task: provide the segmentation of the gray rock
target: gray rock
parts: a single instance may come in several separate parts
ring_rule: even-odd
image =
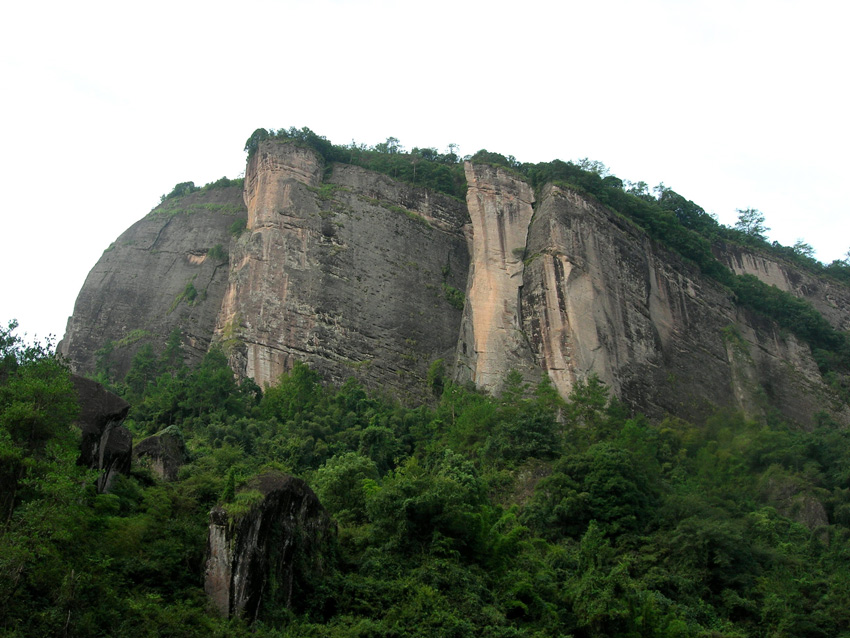
[[[166,200],[121,235],[103,254],[88,276],[76,301],[73,315],[69,318],[64,338],[58,345],[57,351],[68,359],[74,372],[94,373],[99,350],[110,344],[113,349],[106,362],[115,377],[121,379],[129,369],[136,351],[143,343],[151,343],[159,353],[173,329],[179,329],[188,364],[199,362],[209,347],[227,283],[231,226],[246,214],[239,187],[226,187]]]
[[[73,374],[71,379],[77,392],[80,411],[76,424],[82,431],[80,458],[78,464],[100,471],[96,484],[98,493],[108,492],[113,479],[118,473],[129,475],[132,456],[132,437],[129,431],[121,425],[131,407],[128,403],[96,382]]]
[[[216,610],[224,617],[241,616],[251,621],[261,618],[266,610],[277,608],[299,609],[305,607],[305,598],[311,595],[313,583],[319,582],[326,571],[332,558],[336,528],[313,492],[302,480],[284,474],[274,473],[259,476],[243,489],[232,504],[219,505],[211,511],[205,574],[205,591]]]
[[[466,164],[468,187],[466,203],[350,165],[326,166],[314,151],[279,140],[263,141],[248,163],[243,194],[232,188],[195,194],[164,204],[124,234],[96,265],[83,287],[60,349],[78,370],[93,371],[97,350],[112,341],[114,370],[120,378],[141,343],[163,344],[172,328],[180,328],[191,364],[216,342],[224,349],[235,372],[266,386],[300,359],[336,383],[351,377],[409,400],[425,399],[427,368],[436,359],[446,360],[449,376],[497,393],[510,368],[518,370],[529,383],[546,373],[565,398],[576,383],[594,373],[630,407],[655,417],[670,414],[698,420],[718,407],[739,409],[756,418],[776,408],[785,418],[808,428],[813,414],[823,409],[839,422],[850,425],[850,412],[821,377],[808,346],[767,320],[738,307],[729,292],[680,256],[650,239],[640,228],[587,195],[549,184],[536,193],[512,171],[492,166]],[[812,302],[839,329],[850,327],[850,289],[836,282],[824,281],[760,255],[718,243],[715,255],[737,272],[752,273]],[[230,237],[229,226],[244,215],[248,229],[237,238]],[[227,261],[210,258],[217,243],[226,247]],[[199,297],[189,303],[184,294],[190,281]]]

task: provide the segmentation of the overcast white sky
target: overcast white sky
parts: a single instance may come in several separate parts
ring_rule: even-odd
[[[3,113],[0,123],[0,175],[3,181],[0,321],[16,318],[28,334],[61,336],[85,276],[111,241],[148,211],[178,182],[191,180],[199,185],[244,171],[244,142],[255,128],[308,127],[336,143],[360,142],[372,145],[394,135],[406,147],[459,145],[462,156],[484,148],[531,162],[588,157],[603,162],[621,179],[665,184],[733,225],[737,208],[758,208],[766,215],[769,238],[791,246],[799,237],[812,244],[823,262],[843,257],[850,246],[847,185],[850,142],[848,82],[850,4],[837,1],[730,0],[570,1],[467,1],[394,2],[344,0],[208,2],[29,1],[6,4],[0,29],[0,73]]]

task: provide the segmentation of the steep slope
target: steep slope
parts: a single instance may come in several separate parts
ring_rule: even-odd
[[[120,379],[140,344],[151,341],[160,351],[171,330],[179,328],[190,360],[197,360],[215,341],[224,349],[235,372],[267,386],[301,359],[336,383],[352,376],[404,398],[422,398],[429,365],[442,358],[453,378],[498,393],[512,368],[533,384],[546,373],[565,398],[576,384],[594,373],[631,407],[657,417],[666,413],[699,419],[720,405],[760,417],[773,411],[806,426],[820,409],[849,424],[850,411],[824,382],[807,345],[770,321],[738,307],[732,293],[675,252],[652,240],[641,228],[583,192],[549,183],[536,191],[517,173],[504,167],[466,163],[466,203],[353,165],[325,162],[320,152],[287,139],[260,140],[247,165],[244,188],[210,189],[167,201],[121,236],[95,266],[82,289],[60,350],[78,371],[92,372],[99,361]],[[810,301],[838,330],[850,327],[850,292],[843,285],[822,280],[765,257],[717,243],[716,257],[738,273],[750,273]],[[235,221],[244,219],[244,233],[231,233]]]
[[[523,283],[523,262],[528,230],[533,214],[534,193],[529,185],[507,170],[489,165],[465,163],[468,186],[467,201],[471,223],[467,234],[471,259],[464,317],[457,353],[457,377],[462,380],[470,380],[480,387],[491,392],[499,390],[509,369],[517,369],[534,381],[540,380],[522,331],[520,293]]]
[[[90,373],[95,370],[99,350],[105,348],[112,353],[100,357],[113,374],[121,379],[129,368],[134,353],[142,343],[153,342],[160,351],[171,331],[179,328],[189,363],[199,360],[208,349],[227,282],[227,248],[231,239],[230,229],[236,220],[245,218],[246,212],[240,187],[230,186],[198,192],[183,197],[166,199],[149,214],[126,231],[105,251],[86,279],[76,301],[73,315],[69,318],[64,338],[58,345],[58,352],[68,358],[74,370]]]
[[[674,254],[655,243],[631,223],[583,195],[572,190],[551,185],[544,188],[528,237],[528,264],[523,275],[523,323],[539,362],[562,393],[567,395],[576,381],[593,373],[608,384],[619,397],[653,415],[668,413],[697,418],[716,405],[735,407],[757,417],[772,407],[799,423],[809,423],[813,413],[831,404],[831,394],[822,380],[808,347],[767,321],[754,317],[735,306],[729,292]],[[846,408],[834,407],[847,418]]]
[[[373,386],[387,386],[401,393],[421,393],[428,366],[437,358],[450,357],[455,347],[460,321],[460,304],[453,304],[446,290],[463,289],[467,274],[468,255],[462,228],[467,218],[463,204],[448,197],[399,183],[381,175],[352,166],[335,165],[324,184],[322,159],[312,151],[289,143],[264,142],[250,161],[246,175],[245,199],[247,203],[249,229],[234,246],[231,275],[217,330],[220,339],[228,346],[234,368],[262,385],[273,382],[297,360],[303,360],[337,382],[354,375]]]
[[[761,252],[725,242],[717,242],[714,248],[715,256],[736,274],[747,274],[755,276],[764,282],[808,301],[814,306],[835,329],[845,331],[850,330],[850,291],[846,286],[822,277],[817,277],[791,264]]]

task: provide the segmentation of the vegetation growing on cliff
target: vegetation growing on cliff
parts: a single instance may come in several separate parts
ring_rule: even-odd
[[[441,154],[434,148],[415,148],[408,153],[404,152],[397,139],[390,137],[387,141],[371,147],[353,142],[349,146],[336,145],[305,127],[301,129],[293,127],[287,129],[257,129],[247,141],[245,147],[250,157],[255,153],[262,141],[270,139],[306,146],[316,151],[328,165],[337,162],[355,165],[387,175],[397,180],[424,187],[461,199],[465,198],[466,184],[462,163],[451,147],[448,153]]]
[[[263,394],[251,382],[236,383],[222,353],[212,350],[197,369],[184,368],[175,343],[160,356],[141,350],[126,380],[115,387],[134,404],[127,424],[140,436],[177,424],[193,454],[176,483],[162,483],[142,469],[116,481],[112,494],[95,495],[89,474],[73,464],[78,444],[69,425],[74,413],[67,373],[46,349],[28,350],[7,331],[0,332],[0,448],[6,509],[0,530],[0,630],[5,635],[146,636],[646,636],[839,636],[850,632],[850,577],[846,569],[850,522],[850,435],[822,418],[815,432],[793,431],[780,422],[750,422],[738,414],[720,412],[698,426],[673,418],[654,423],[625,411],[595,378],[579,385],[565,403],[546,381],[528,389],[514,373],[500,397],[489,397],[445,379],[436,364],[429,382],[438,395],[433,405],[407,407],[368,392],[351,380],[341,387],[326,387],[316,373],[299,364]],[[305,477],[340,525],[337,567],[296,610],[269,609],[254,626],[217,618],[209,611],[201,588],[208,511],[266,467]],[[35,417],[51,419],[36,442],[27,432]],[[45,400],[69,409],[40,413]],[[5,471],[25,466],[25,476]]]

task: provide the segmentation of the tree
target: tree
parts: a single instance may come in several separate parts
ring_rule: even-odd
[[[737,209],[738,216],[738,220],[735,225],[735,229],[743,233],[749,237],[762,240],[766,240],[766,233],[771,229],[764,225],[765,221],[765,215],[756,209],[749,208],[745,209]]]
[[[255,153],[262,141],[269,139],[271,135],[269,131],[263,128],[258,128],[251,135],[246,142],[244,149],[249,155],[249,157]]]
[[[801,238],[794,243],[792,250],[798,255],[805,257],[811,258],[815,258],[815,251],[813,247]]]
[[[387,138],[385,142],[377,144],[373,150],[383,153],[394,154],[403,153],[403,148],[400,144],[398,139],[392,136]]]

